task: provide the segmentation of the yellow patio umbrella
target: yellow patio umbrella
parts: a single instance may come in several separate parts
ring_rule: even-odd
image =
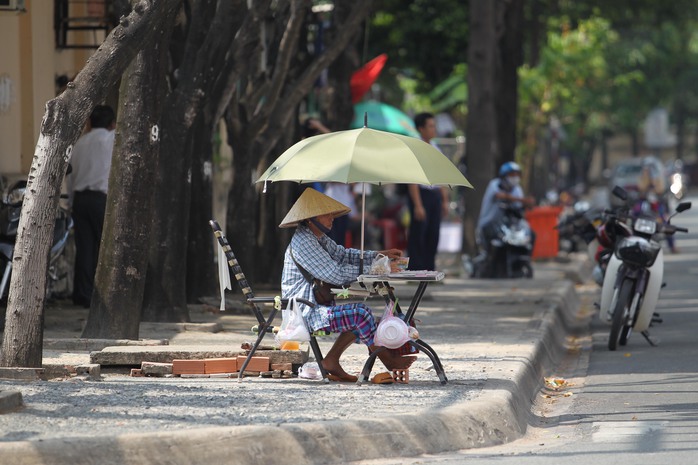
[[[291,181],[302,183],[323,182],[389,184],[412,184],[473,187],[455,165],[435,147],[417,138],[405,136],[364,127],[362,128],[317,135],[303,140],[293,145],[278,157],[260,177],[256,182],[264,182],[266,187],[266,182]],[[361,249],[363,259],[365,210],[362,212]],[[363,204],[365,209],[365,188],[363,194]]]

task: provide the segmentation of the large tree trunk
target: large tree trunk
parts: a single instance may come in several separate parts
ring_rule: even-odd
[[[155,238],[151,243],[143,311],[143,321],[189,321],[186,290],[188,234],[191,191],[192,147],[190,143],[195,122],[203,108],[211,101],[222,97],[212,91],[216,83],[231,67],[230,51],[233,41],[246,16],[245,0],[215,2],[211,0],[200,2],[192,11],[193,15],[188,31],[184,53],[175,79],[174,90],[167,102],[162,124],[163,130],[159,171],[155,199],[155,209],[151,232]],[[214,129],[210,127],[206,129],[209,136]]]
[[[497,2],[498,7],[499,39],[498,55],[501,66],[501,72],[497,84],[496,102],[498,139],[500,144],[500,156],[496,163],[497,166],[506,161],[514,161],[517,143],[518,87],[518,69],[523,60],[523,0],[512,0],[507,2]]]
[[[141,51],[127,71],[122,81],[121,102],[118,114],[118,129],[110,175],[109,192],[102,243],[95,281],[95,294],[87,321],[82,336],[91,338],[138,339],[150,236],[150,225],[142,219],[152,217],[152,199],[159,152],[160,136],[159,122],[164,84],[167,43],[169,39],[175,11],[163,20],[154,44]]]
[[[259,267],[252,266],[258,261],[257,255],[259,248],[256,233],[258,229],[259,195],[251,180],[251,175],[256,169],[256,160],[249,154],[254,153],[251,148],[251,141],[245,137],[239,137],[239,133],[233,130],[235,123],[228,119],[226,121],[229,133],[228,138],[233,151],[233,181],[228,198],[227,211],[227,229],[234,223],[236,232],[227,235],[230,243],[245,274],[252,283],[266,282],[270,279],[260,274],[262,269],[268,270],[268,262],[260,262],[266,265]]]
[[[471,1],[470,6],[470,31],[468,57],[468,79],[469,99],[468,106],[466,150],[468,166],[468,178],[475,188],[465,196],[464,235],[464,251],[472,255],[477,252],[475,229],[485,188],[495,172],[495,163],[499,154],[497,123],[495,105],[495,96],[497,69],[496,61],[497,53],[496,18],[497,2],[483,1]]]
[[[191,187],[192,191],[189,224],[189,237],[187,255],[186,283],[187,287],[187,303],[197,303],[201,297],[215,295],[217,286],[217,281],[213,256],[213,236],[208,221],[212,219],[213,199],[212,170],[212,157],[213,146],[211,128],[211,124],[202,113],[197,120],[192,131],[191,146],[190,150],[194,155],[192,162],[191,176],[192,182]]]
[[[75,79],[61,95],[48,102],[28,180],[17,237],[0,364],[4,366],[40,367],[42,362],[43,323],[48,255],[53,235],[55,216],[61,187],[72,145],[77,140],[92,109],[105,99],[108,88],[115,84],[138,51],[152,40],[155,25],[169,11],[178,7],[180,0],[163,0],[156,2],[139,2],[129,16],[123,18]]]

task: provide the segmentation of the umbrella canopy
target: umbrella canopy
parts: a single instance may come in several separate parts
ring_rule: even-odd
[[[359,182],[376,184],[393,183],[458,186],[473,187],[470,183],[455,165],[435,147],[419,139],[363,127],[363,128],[336,132],[309,137],[293,145],[278,157],[256,182],[265,182],[294,181],[299,183],[322,182],[332,182],[349,183]],[[365,187],[364,185],[361,233],[361,256],[360,267],[363,268],[365,205]]]
[[[358,103],[354,107],[354,118],[350,125],[350,128],[360,128],[364,126],[365,115],[371,123],[371,128],[409,136],[419,137],[413,121],[409,116],[397,108],[381,102],[370,100]]]
[[[363,182],[375,184],[400,183],[431,185],[463,186],[472,187],[470,183],[452,162],[435,147],[419,139],[386,132],[364,127],[364,128],[336,132],[310,137],[295,144],[278,157],[260,177],[256,182],[294,181],[299,183],[322,182],[335,182],[346,183]]]
[[[384,66],[388,57],[386,54],[381,54],[367,63],[358,70],[352,74],[350,82],[351,95],[353,104],[358,103],[368,91],[378,77]]]

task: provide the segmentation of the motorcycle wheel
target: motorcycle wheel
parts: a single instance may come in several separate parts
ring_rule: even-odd
[[[609,336],[608,346],[609,350],[613,351],[617,349],[618,344],[621,337],[621,330],[624,330],[624,323],[626,319],[626,311],[631,302],[631,298],[633,286],[631,280],[624,280],[621,285],[620,291],[617,298],[613,312],[613,317],[612,324]]]

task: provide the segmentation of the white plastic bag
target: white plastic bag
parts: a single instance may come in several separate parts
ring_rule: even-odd
[[[394,302],[387,305],[383,316],[377,327],[374,342],[376,346],[383,346],[392,349],[397,349],[407,342],[410,338],[408,325],[401,319],[393,315],[393,310]]]
[[[282,311],[282,324],[280,329],[275,338],[276,342],[280,344],[285,341],[289,341],[306,342],[310,340],[310,335],[303,318],[302,313],[295,298],[290,298],[286,309]]]
[[[382,275],[386,275],[391,273],[390,258],[382,254],[378,254],[372,263],[369,274]]]
[[[322,379],[322,375],[319,366],[316,362],[306,362],[303,366],[299,368],[298,373],[298,377],[306,379]]]

